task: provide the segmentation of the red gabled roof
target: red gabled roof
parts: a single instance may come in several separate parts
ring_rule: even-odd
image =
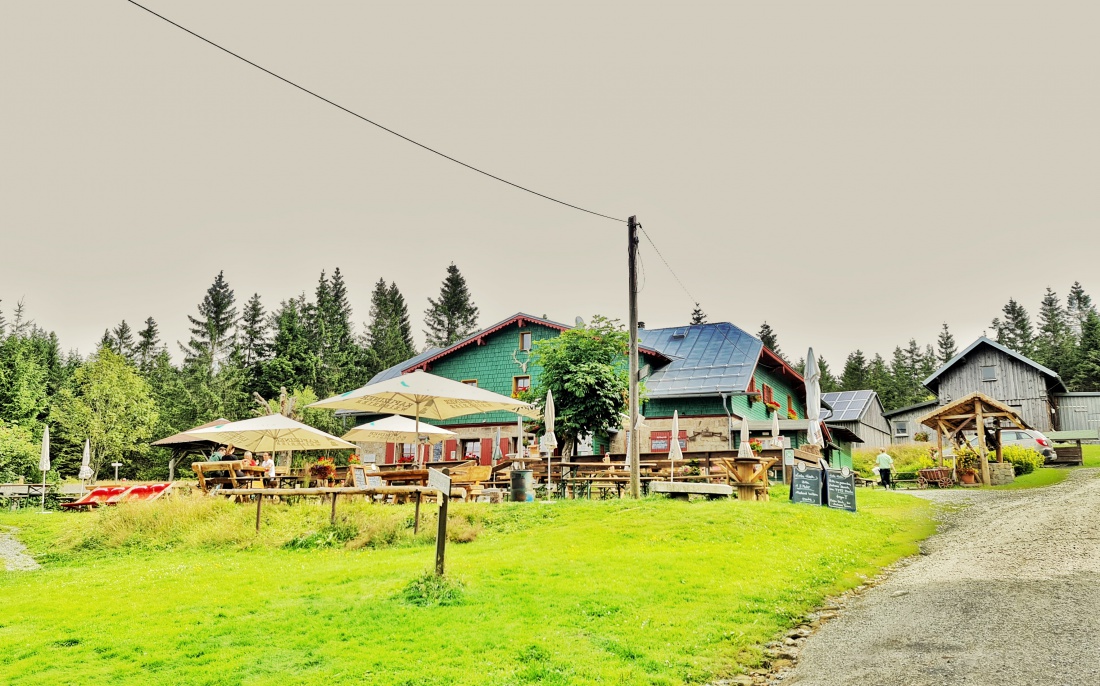
[[[402,373],[408,373],[420,369],[428,371],[432,363],[472,344],[482,345],[486,337],[514,324],[520,327],[532,323],[561,331],[569,330],[573,327],[543,318],[522,313],[518,313],[510,317],[475,333],[462,340],[455,343],[432,356],[417,363],[403,370]],[[658,351],[649,348],[639,347],[639,351],[667,362],[672,360]]]
[[[789,376],[794,382],[796,389],[801,389],[805,399],[805,382],[804,377],[800,374],[781,357],[765,346],[761,350],[760,360],[777,369],[781,375]]]

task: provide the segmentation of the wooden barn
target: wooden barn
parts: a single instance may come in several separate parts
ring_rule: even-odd
[[[888,424],[890,432],[891,443],[897,444],[917,442],[917,434],[924,433],[929,434],[929,439],[935,442],[935,436],[929,428],[921,425],[918,419],[925,415],[940,404],[934,399],[928,401],[900,408],[883,414],[884,419]]]
[[[822,395],[823,402],[832,409],[825,411],[825,420],[829,426],[843,428],[854,434],[865,447],[884,447],[891,444],[891,428],[884,415],[884,408],[876,392],[871,390],[859,390],[827,393]]]
[[[924,381],[924,385],[935,394],[939,405],[945,405],[973,393],[980,393],[1008,405],[1030,426],[1044,432],[1058,429],[1057,396],[1067,393],[1067,388],[1057,373],[983,336],[968,346]]]

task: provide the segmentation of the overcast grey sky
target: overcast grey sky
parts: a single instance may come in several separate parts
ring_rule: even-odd
[[[838,368],[853,347],[885,354],[912,336],[930,343],[945,320],[963,345],[981,333],[1011,295],[1034,311],[1047,284],[1063,295],[1075,278],[1100,297],[1096,262],[1100,208],[1100,5],[1094,2],[733,2],[423,3],[148,0],[150,7],[311,89],[449,154],[550,195],[614,216],[635,214],[713,321],[728,320],[752,332],[768,319],[793,359],[812,345]],[[565,321],[597,313],[626,318],[625,226],[549,203],[448,163],[288,87],[120,0],[0,2],[0,130],[0,305],[7,314],[21,296],[37,322],[61,335],[63,345],[89,352],[105,327],[155,316],[167,341],[186,338],[186,318],[222,268],[241,301],[259,291],[267,306],[314,287],[319,271],[340,267],[349,283],[357,322],[366,319],[371,286],[380,277],[399,283],[417,327],[451,260],[465,273],[485,324],[520,310]],[[641,318],[652,327],[685,323],[693,305],[645,241]]]

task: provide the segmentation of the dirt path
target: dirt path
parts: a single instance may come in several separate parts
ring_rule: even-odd
[[[38,569],[39,565],[31,556],[27,554],[25,546],[13,537],[10,530],[0,530],[0,560],[4,565],[5,569],[10,572],[17,571],[32,571]]]
[[[1100,683],[1100,476],[1098,469],[1078,469],[1059,485],[1022,491],[928,491],[920,495],[949,505],[953,503],[970,505],[944,514],[944,531],[928,540],[923,554],[881,583],[850,601],[843,612],[806,641],[795,668],[780,683],[802,686],[886,686],[933,685],[1012,686],[1019,684],[1090,685]]]

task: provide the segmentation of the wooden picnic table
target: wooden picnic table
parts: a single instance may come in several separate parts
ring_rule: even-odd
[[[424,486],[427,482],[429,471],[426,469],[407,469],[405,470],[381,471],[376,475],[381,478],[389,485],[398,483],[416,486]]]

